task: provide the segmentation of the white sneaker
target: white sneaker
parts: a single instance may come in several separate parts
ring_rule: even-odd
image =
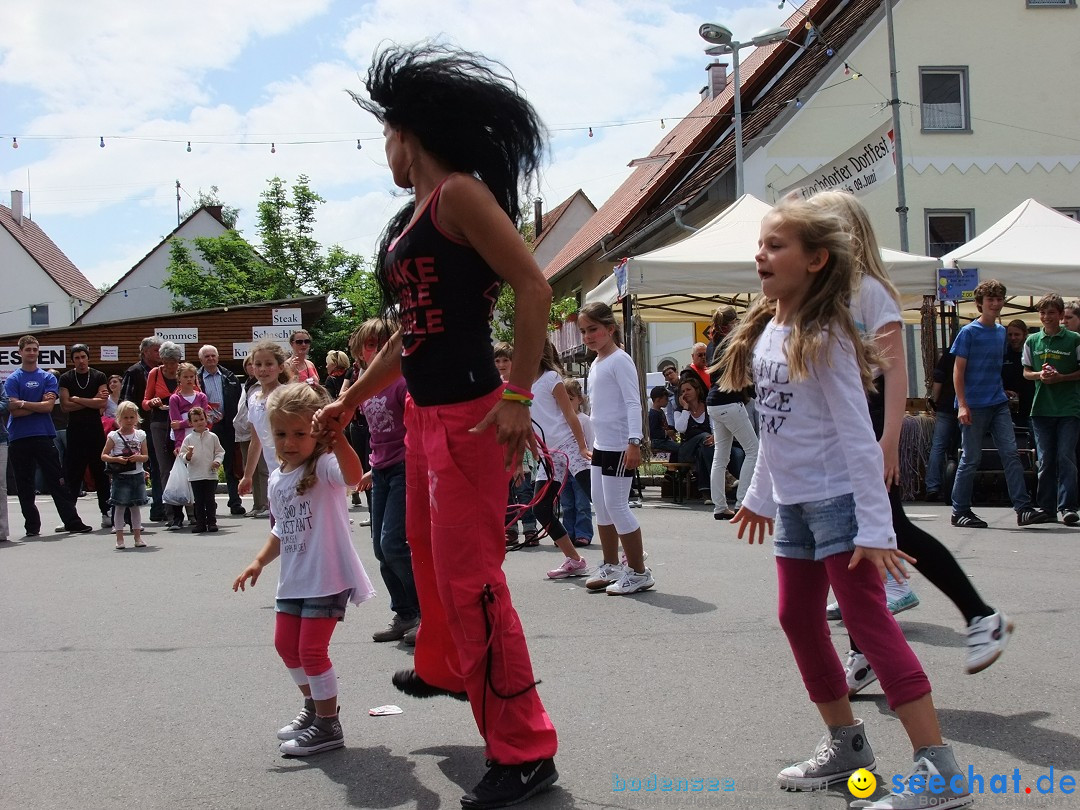
[[[584,576],[588,568],[588,564],[584,558],[576,560],[567,557],[560,566],[547,572],[547,577],[551,579],[558,579]]]
[[[605,589],[611,584],[619,580],[625,570],[625,566],[621,564],[613,564],[603,563],[586,582],[586,587],[592,591],[597,591]]]
[[[878,679],[864,655],[849,650],[847,659],[844,666],[847,685],[849,690],[849,697],[853,696]]]
[[[969,624],[967,631],[968,638],[967,645],[966,670],[968,674],[975,674],[991,666],[1002,655],[1014,628],[1014,624],[999,610],[989,616],[978,617]]]
[[[618,581],[608,585],[605,590],[608,595],[627,595],[647,590],[653,587],[655,583],[650,569],[646,568],[643,573],[638,573],[627,567]]]

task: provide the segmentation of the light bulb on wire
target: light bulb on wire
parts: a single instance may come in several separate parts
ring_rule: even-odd
[[[190,141],[187,142],[186,151],[189,153],[193,152],[192,151],[192,146]]]
[[[100,138],[99,143],[99,147],[101,148],[105,148],[105,144],[103,136],[99,136]]]
[[[12,148],[14,149],[18,149],[19,145],[16,137],[12,137]]]
[[[361,140],[359,138],[357,139],[356,148],[357,150],[361,150],[362,148]]]
[[[271,154],[275,154],[276,152],[276,144],[272,141],[270,152]]]

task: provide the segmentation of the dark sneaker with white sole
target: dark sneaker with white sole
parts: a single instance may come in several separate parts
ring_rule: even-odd
[[[1040,524],[1054,521],[1054,515],[1046,512],[1038,508],[1030,507],[1017,511],[1017,526],[1024,526]]]
[[[951,515],[951,525],[964,528],[987,528],[988,524],[972,512],[971,511]]]
[[[503,765],[489,761],[489,770],[473,790],[461,798],[461,805],[468,810],[484,810],[512,806],[524,801],[548,787],[559,778],[552,758],[539,760],[515,765]]]
[[[277,738],[284,741],[294,739],[305,730],[311,726],[316,716],[314,702],[312,698],[307,698],[301,711],[298,715],[292,722],[280,729],[277,733]]]
[[[1074,526],[1080,523],[1080,516],[1075,509],[1073,510],[1068,509],[1061,512],[1061,522],[1067,526]]]
[[[300,757],[312,755],[344,746],[343,731],[337,715],[333,717],[316,717],[310,726],[302,731],[296,738],[281,743],[279,750],[283,755]]]

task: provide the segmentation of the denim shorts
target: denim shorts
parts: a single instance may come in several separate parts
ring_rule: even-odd
[[[787,558],[820,561],[827,557],[840,553],[850,553],[854,551],[854,539],[858,532],[854,496],[849,493],[820,501],[778,506],[775,530],[774,549],[776,556]]]
[[[144,473],[140,472],[114,475],[111,478],[110,500],[113,506],[141,506],[147,503]]]
[[[343,621],[351,593],[351,588],[335,595],[305,598],[287,599],[276,599],[275,608],[277,612],[298,616],[309,619],[318,618],[332,618]]]

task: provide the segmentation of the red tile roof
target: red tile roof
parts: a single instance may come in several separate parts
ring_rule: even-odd
[[[632,226],[644,227],[654,221],[656,211],[669,211],[694,196],[723,172],[733,162],[734,142],[729,136],[715,149],[711,148],[730,126],[734,103],[733,83],[729,83],[725,91],[715,98],[702,100],[652,151],[649,156],[673,155],[665,163],[640,165],[543,270],[549,280],[588,258],[603,244],[608,249],[624,239]],[[763,111],[770,101],[794,99],[797,88],[805,87],[826,63],[825,48],[819,40],[808,49],[757,104],[760,115],[750,115],[744,102],[744,141],[760,133],[785,107],[774,103],[771,114]],[[740,64],[742,99],[754,98],[776,77],[801,47],[787,41],[754,49]],[[785,23],[797,41],[805,41],[805,31],[798,33],[809,17],[821,29],[840,4],[840,0],[810,0]],[[833,29],[861,26],[881,0],[854,0],[825,31],[831,46],[840,48],[839,36],[834,39]],[[822,56],[810,66],[805,56],[812,53]]]
[[[96,288],[44,232],[36,223],[24,216],[21,225],[15,221],[10,208],[0,205],[0,222],[22,248],[69,296],[91,303],[99,298],[100,294]]]

